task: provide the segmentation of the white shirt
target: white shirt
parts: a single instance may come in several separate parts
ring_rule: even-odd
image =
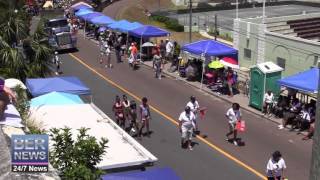
[[[301,117],[306,120],[310,122],[311,118],[310,117],[310,113],[308,111],[304,110],[302,110],[301,113]]]
[[[180,115],[179,117],[179,121],[182,122],[182,126],[190,128],[194,126],[194,124],[195,116],[193,112],[190,112],[190,113],[188,116],[184,110]]]
[[[286,165],[284,159],[282,158],[277,162],[273,161],[271,157],[269,161],[268,160],[267,169],[267,176],[269,177],[273,177],[271,171],[274,171],[276,177],[282,176],[281,175],[281,171],[284,169],[286,169]]]
[[[186,106],[190,108],[191,111],[195,114],[197,114],[197,111],[200,107],[198,101],[196,101],[193,103],[190,101],[189,101]]]
[[[233,108],[231,108],[227,111],[226,116],[227,116],[229,121],[227,122],[234,124],[238,121],[236,120],[239,120],[241,116],[241,114],[240,110],[236,111],[233,110]]]
[[[270,94],[270,96],[267,92],[264,96],[264,102],[268,103],[272,103],[273,101],[273,93]]]
[[[173,49],[173,45],[169,40],[168,43],[166,45],[166,51],[167,53],[171,53]]]

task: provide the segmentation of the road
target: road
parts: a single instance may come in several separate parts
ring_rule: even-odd
[[[240,136],[245,143],[244,146],[238,147],[226,142],[224,136],[227,130],[227,124],[224,115],[230,104],[220,100],[213,96],[204,93],[180,81],[169,78],[164,78],[160,81],[153,78],[153,71],[143,65],[137,72],[130,69],[126,63],[118,64],[112,69],[104,69],[98,62],[98,46],[91,41],[78,37],[79,52],[63,56],[64,61],[65,73],[78,76],[93,89],[96,104],[108,114],[110,114],[111,102],[114,98],[115,94],[123,94],[95,75],[87,75],[87,68],[95,71],[105,78],[112,80],[111,84],[122,87],[132,93],[136,97],[149,97],[151,105],[154,107],[156,119],[152,124],[152,129],[158,137],[154,139],[143,141],[142,142],[150,151],[154,153],[162,160],[166,162],[165,164],[174,168],[180,175],[189,174],[189,171],[196,169],[199,175],[205,179],[213,176],[215,168],[219,169],[220,163],[225,164],[227,160],[230,164],[241,165],[241,168],[229,167],[224,169],[221,174],[227,175],[226,171],[230,171],[235,170],[235,174],[231,173],[233,177],[238,177],[237,172],[240,174],[246,174],[242,170],[253,168],[252,173],[264,174],[266,162],[273,151],[278,150],[282,152],[287,164],[288,168],[287,174],[289,179],[295,179],[300,180],[307,179],[309,171],[311,154],[312,141],[301,141],[301,136],[291,132],[278,130],[275,124],[262,118],[243,111],[243,118],[246,122],[248,130]],[[175,120],[183,109],[188,100],[191,95],[195,95],[201,106],[209,108],[206,117],[199,125],[202,133],[207,135],[206,139],[201,138],[196,141],[200,144],[194,148],[195,150],[185,156],[171,156],[171,153],[180,153],[177,145],[179,141],[176,124],[168,122]],[[198,163],[186,166],[192,166],[186,168],[184,163],[179,162],[184,160],[188,157]],[[229,157],[221,162],[216,156],[219,149],[221,155]],[[83,62],[88,67],[78,66],[79,62]],[[204,162],[206,164],[201,167]]]

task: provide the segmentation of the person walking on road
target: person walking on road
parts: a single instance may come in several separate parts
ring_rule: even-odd
[[[60,58],[57,51],[55,51],[55,55],[53,59],[53,61],[56,67],[56,71],[55,74],[58,75],[61,73],[60,68],[60,64],[62,64],[60,60]]]
[[[166,44],[162,39],[160,42],[159,48],[160,46],[160,55],[162,59],[162,61],[163,61],[166,55]]]
[[[121,51],[121,45],[119,41],[117,40],[115,44],[115,53],[117,61],[117,63],[118,63],[122,62],[121,57],[121,53],[120,55]]]
[[[172,61],[173,51],[174,47],[173,44],[168,40],[170,39],[166,39],[166,61]]]
[[[130,100],[130,105],[129,118],[127,119],[130,119],[130,125],[129,130],[130,128],[130,134],[133,133],[137,133],[135,132],[139,131],[139,127],[136,120],[137,120],[137,111],[136,102],[132,100],[131,102]]]
[[[193,113],[195,117],[194,121],[195,127],[194,129],[196,135],[197,134],[199,133],[198,124],[197,120],[200,107],[198,101],[197,101],[195,96],[191,96],[190,99],[190,100],[187,104],[186,106],[190,108],[190,109]]]
[[[155,68],[155,78],[159,78],[157,79],[161,80],[161,75],[162,77],[161,73],[162,69],[161,64],[162,64],[161,57],[159,55],[155,54],[153,57],[153,60]]]
[[[124,108],[124,116],[127,120],[129,115],[130,109],[130,101],[128,100],[126,95],[123,95],[122,104]]]
[[[105,47],[106,53],[105,51],[107,61],[107,65],[104,67],[109,68],[107,67],[112,68],[113,64],[112,66],[111,59],[111,48],[110,44],[106,44]]]
[[[275,151],[272,155],[272,156],[269,160],[267,164],[267,169],[266,171],[268,180],[280,180],[285,179],[284,172],[285,168],[286,170],[286,165],[284,159],[282,157],[281,153],[279,151]]]
[[[179,130],[181,134],[181,147],[183,148],[187,147],[191,150],[193,150],[192,147],[192,142],[193,130],[195,126],[194,122],[195,118],[195,116],[194,114],[191,110],[189,106],[186,106],[185,110],[181,113],[178,120],[179,120]]]
[[[141,127],[139,128],[139,132],[138,136],[141,137],[142,133],[142,129],[143,130],[145,126],[147,131],[146,133],[149,138],[150,134],[150,127],[149,125],[151,117],[150,109],[148,103],[148,99],[145,97],[143,97],[142,100],[142,104],[140,106],[140,113]]]
[[[102,64],[103,62],[104,57],[106,52],[105,45],[106,42],[105,41],[103,37],[101,35],[100,37],[99,45],[100,49],[100,54],[99,63]]]
[[[227,141],[231,140],[229,138],[230,135],[233,135],[233,139],[232,140],[234,144],[235,145],[237,146],[238,145],[237,140],[237,134],[236,123],[241,120],[241,118],[240,105],[237,103],[233,103],[231,108],[227,111],[226,116],[228,120],[229,127],[229,131],[226,135],[226,139]]]
[[[118,125],[124,129],[125,127],[125,121],[124,112],[124,108],[122,104],[119,96],[117,95],[115,99],[115,102],[112,109],[115,114],[116,121]]]

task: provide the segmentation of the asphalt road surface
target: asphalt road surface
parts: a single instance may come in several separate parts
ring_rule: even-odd
[[[99,51],[97,45],[90,41],[79,37],[78,41],[79,51],[70,55],[62,55],[63,63],[63,70],[66,75],[76,75],[92,89],[94,97],[94,102],[110,116],[112,103],[116,94],[124,94],[117,88],[122,87],[135,97],[141,97],[145,96],[150,99],[150,103],[154,108],[152,126],[153,133],[150,139],[146,138],[141,141],[144,146],[157,156],[160,160],[157,166],[168,166],[173,168],[181,176],[185,179],[259,179],[259,175],[264,175],[267,161],[273,151],[277,150],[281,151],[288,167],[286,174],[289,180],[302,180],[307,179],[310,165],[311,151],[312,141],[302,141],[300,136],[295,133],[277,129],[276,124],[262,118],[243,111],[243,118],[246,122],[247,127],[247,131],[239,136],[244,143],[243,146],[237,147],[232,144],[225,141],[225,134],[227,130],[227,124],[224,114],[231,105],[213,96],[205,94],[197,89],[193,88],[182,82],[169,78],[164,78],[160,80],[155,79],[153,72],[150,68],[143,66],[138,70],[134,71],[128,67],[128,63],[114,64],[114,69],[106,69],[98,63],[98,55]],[[208,111],[204,120],[199,123],[200,131],[207,136],[206,139],[202,138],[196,138],[197,144],[192,152],[181,150],[179,146],[179,135],[177,127],[174,122],[187,103],[191,95],[195,95],[200,103],[200,106],[207,107]],[[106,80],[112,80],[112,82],[106,82]]]
[[[224,10],[222,11],[213,11],[198,13],[193,13],[193,18],[191,22],[196,23],[200,26],[203,26],[205,24],[209,25],[213,25],[215,13],[218,17],[218,27],[224,29],[228,30],[233,29],[233,21],[236,17],[236,10]],[[314,13],[319,12],[320,8],[316,7],[297,5],[282,5],[280,6],[272,6],[266,7],[266,16],[269,17],[285,16],[292,15],[302,14],[303,10],[307,13]],[[239,18],[253,18],[262,16],[262,7],[252,8],[239,9]],[[189,25],[189,14],[172,14],[171,17],[177,18],[182,25]]]

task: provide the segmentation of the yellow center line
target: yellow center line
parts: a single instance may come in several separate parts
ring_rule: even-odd
[[[217,151],[223,155],[236,163],[241,166],[253,173],[262,179],[266,180],[267,178],[262,174],[256,170],[238,159],[212,143],[202,137],[198,135],[195,137],[197,138],[201,141],[206,144],[213,149]],[[136,99],[137,101],[141,101],[141,97],[139,97],[116,83],[95,70],[95,69],[91,67],[82,60],[73,54],[71,53],[68,54],[72,57],[87,68],[89,69],[103,79],[115,87],[119,89],[125,93]],[[178,126],[178,123],[171,117],[162,112],[155,107],[151,105],[149,105],[151,109],[159,114],[164,117],[175,125]]]

